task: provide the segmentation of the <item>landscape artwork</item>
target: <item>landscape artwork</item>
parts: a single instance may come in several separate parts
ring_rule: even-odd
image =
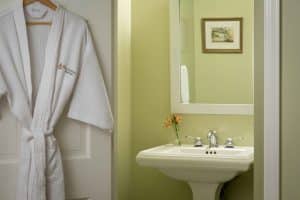
[[[242,30],[242,26],[243,18],[202,18],[202,43],[203,49],[202,47],[204,53],[242,53],[243,47],[242,34],[243,34]]]

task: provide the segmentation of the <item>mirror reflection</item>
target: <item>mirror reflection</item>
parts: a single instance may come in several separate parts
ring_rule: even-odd
[[[211,0],[180,0],[180,66],[179,74],[181,103],[232,104],[253,104],[253,37],[254,33],[253,26],[253,0],[227,0],[223,1]]]

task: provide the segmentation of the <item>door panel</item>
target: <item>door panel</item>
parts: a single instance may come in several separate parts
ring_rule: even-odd
[[[6,162],[11,162],[15,163],[18,159],[18,155],[19,145],[18,141],[19,137],[19,128],[17,122],[17,120],[11,115],[6,101],[2,100],[0,104],[1,109],[1,113],[0,134],[0,164],[1,162],[8,163]]]
[[[66,185],[67,199],[73,200],[82,199],[102,199],[111,200],[110,187],[111,182],[110,179],[111,169],[110,165],[111,149],[111,145],[110,141],[111,135],[102,132],[96,128],[84,124],[67,118],[66,119],[65,115],[58,125],[55,131],[55,134],[58,140],[62,151],[66,181]]]
[[[54,131],[60,146],[63,156],[66,190],[67,200],[111,200],[111,179],[112,135],[104,132],[96,128],[67,118],[65,113],[60,120]],[[111,100],[112,100],[112,42],[112,0],[60,0],[61,4],[66,8],[84,17],[88,20],[93,36],[98,55]],[[9,111],[6,101],[3,98],[0,102],[0,193],[0,200],[15,200],[15,195],[18,167],[20,128],[19,124]],[[15,2],[9,0],[0,0],[0,10]]]
[[[15,199],[15,190],[16,185],[18,168],[17,166],[19,154],[19,131],[20,129],[16,120],[9,111],[7,103],[3,98],[0,103],[1,112],[0,125],[0,199],[6,199],[10,200]]]

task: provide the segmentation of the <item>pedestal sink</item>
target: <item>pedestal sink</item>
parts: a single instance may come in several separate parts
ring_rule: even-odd
[[[232,179],[236,176],[248,170],[253,162],[253,147],[237,147],[228,149],[221,146],[217,148],[208,148],[207,146],[201,147],[196,147],[185,145],[181,146],[171,145],[164,145],[142,151],[135,157],[139,165],[156,168],[166,175],[175,179],[186,181],[190,186],[192,190],[194,200],[218,200],[219,198],[221,189],[224,183]]]

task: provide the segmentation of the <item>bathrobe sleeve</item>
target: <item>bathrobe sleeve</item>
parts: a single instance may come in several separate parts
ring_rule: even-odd
[[[104,81],[100,66],[97,58],[90,31],[86,27],[86,36],[85,43],[82,60],[82,64],[81,68],[79,72],[78,78],[73,95],[70,105],[68,116],[73,119],[81,121],[111,132],[113,128],[113,117]]]
[[[3,95],[7,93],[7,87],[2,75],[1,70],[0,72],[0,99],[1,99]],[[0,111],[0,120],[1,118],[1,109]]]
[[[7,87],[1,72],[0,70],[0,100],[1,98],[7,91]]]

